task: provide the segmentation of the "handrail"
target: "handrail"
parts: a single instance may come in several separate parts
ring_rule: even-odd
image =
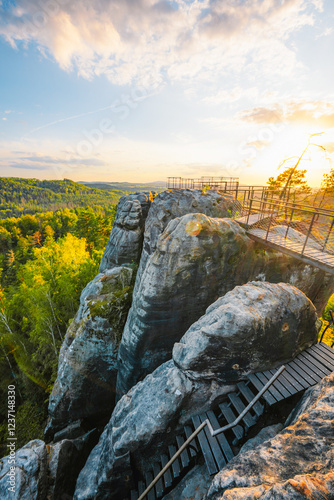
[[[254,201],[264,205],[269,205],[280,206],[284,208],[296,209],[302,212],[308,212],[329,217],[334,217],[334,211],[321,211],[315,207],[307,206],[303,205],[299,205],[300,207],[306,207],[304,208],[298,208],[298,205],[288,202],[284,202],[283,200],[278,200],[274,201],[264,200],[254,199],[252,198],[246,201]]]
[[[257,395],[249,404],[244,410],[235,420],[235,421],[223,427],[213,431],[211,424],[208,419],[201,423],[183,444],[153,480],[145,490],[139,497],[138,500],[143,500],[149,492],[174,462],[181,454],[185,449],[193,440],[204,428],[207,425],[209,429],[212,436],[215,436],[237,425],[244,416],[261,397],[285,369],[284,365],[280,367],[280,368],[267,383]]]
[[[255,404],[275,381],[285,369],[285,365],[282,365],[280,368],[267,383],[256,396],[236,419],[235,421],[225,426],[215,430],[213,429],[209,420],[206,420],[208,427],[212,436],[213,437],[223,432],[224,432],[237,425]]]

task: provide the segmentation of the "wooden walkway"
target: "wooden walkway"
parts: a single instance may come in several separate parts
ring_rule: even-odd
[[[268,236],[266,230],[258,228],[251,228],[247,232],[248,236],[260,243],[264,243],[274,249],[290,255],[304,261],[304,262],[320,268],[327,272],[334,274],[334,255],[316,249],[312,244],[312,240],[307,244],[302,255],[304,245],[301,243],[273,232],[269,231]]]
[[[267,407],[277,404],[299,393],[314,385],[334,370],[334,349],[323,343],[318,343],[303,351],[292,361],[285,365],[285,370],[268,389],[261,398],[244,417],[239,425],[235,426],[230,430],[213,437],[206,426],[183,452],[180,456],[160,479],[144,499],[151,500],[160,499],[175,487],[180,480],[194,464],[197,458],[203,455],[209,474],[213,475],[220,471],[235,455],[235,448],[246,435],[249,429],[254,426]],[[182,433],[176,436],[175,443],[169,447],[161,457],[159,463],[153,464],[153,468],[138,482],[137,489],[131,492],[131,500],[137,500],[147,487],[187,439],[201,423],[208,419],[215,430],[235,421],[237,418],[273,376],[276,370],[271,370],[249,375],[247,381],[237,383],[237,390],[227,395],[225,401],[219,404],[216,409],[204,412],[192,418],[192,422],[185,426]]]

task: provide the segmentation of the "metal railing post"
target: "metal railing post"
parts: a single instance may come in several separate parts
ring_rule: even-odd
[[[251,198],[250,202],[248,215],[247,219],[247,223],[246,223],[248,227],[248,225],[251,212],[251,210],[253,201]]]
[[[322,250],[322,252],[324,252],[326,247],[332,230],[334,225],[334,217],[333,217],[331,225],[328,233],[324,244]]]
[[[293,218],[294,212],[295,209],[293,207],[291,214],[287,229],[285,236],[285,240],[287,238],[288,232],[290,228],[290,224],[291,224]]]
[[[269,222],[268,228],[266,233],[266,237],[265,239],[267,242],[271,226],[274,215],[274,205],[272,205],[272,211],[271,216]]]
[[[301,255],[303,255],[307,244],[307,242],[311,233],[313,225],[315,219],[316,213],[314,213],[312,217],[312,218],[308,232],[305,240],[304,245],[302,250]]]

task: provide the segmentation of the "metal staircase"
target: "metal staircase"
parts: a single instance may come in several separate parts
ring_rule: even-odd
[[[183,476],[189,471],[201,454],[204,458],[209,474],[213,475],[220,471],[236,454],[236,447],[263,414],[266,408],[283,401],[297,394],[314,385],[327,375],[334,371],[334,349],[321,342],[303,351],[294,360],[277,370],[269,370],[248,375],[248,381],[237,383],[237,390],[228,394],[225,401],[219,404],[217,408],[202,413],[192,418],[192,420],[175,439],[175,443],[161,456],[159,463],[155,463],[150,471],[138,482],[137,489],[131,492],[131,500],[155,500],[161,498],[174,488]]]

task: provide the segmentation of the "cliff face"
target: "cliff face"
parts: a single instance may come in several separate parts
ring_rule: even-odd
[[[57,379],[50,398],[48,426],[46,432],[47,447],[42,441],[34,441],[18,452],[17,474],[20,479],[19,498],[57,499],[66,493],[78,500],[123,498],[132,476],[132,466],[143,472],[171,441],[171,436],[194,415],[211,408],[249,372],[272,368],[294,357],[298,352],[316,341],[319,327],[315,307],[321,311],[334,287],[334,277],[295,259],[256,244],[230,217],[236,203],[228,196],[194,190],[177,190],[163,192],[153,200],[153,193],[139,193],[123,197],[119,204],[115,221],[101,265],[100,272],[82,293],[79,311],[70,326],[60,353]],[[259,444],[260,455],[250,448],[228,465],[212,483],[208,498],[306,498],[290,495],[304,494],[303,485],[313,491],[317,483],[325,493],[333,494],[333,480],[329,466],[333,458],[330,450],[329,427],[333,425],[333,378],[329,377],[319,388],[309,392],[298,412],[292,415],[287,428],[266,444]],[[7,458],[0,461],[0,497],[9,498],[5,487],[9,471]],[[178,491],[188,490],[197,479],[194,471]],[[207,488],[208,480],[204,477],[201,488]],[[305,444],[308,456],[304,453],[299,441]],[[275,470],[281,466],[285,472],[280,475]],[[283,447],[288,451],[280,462]]]

